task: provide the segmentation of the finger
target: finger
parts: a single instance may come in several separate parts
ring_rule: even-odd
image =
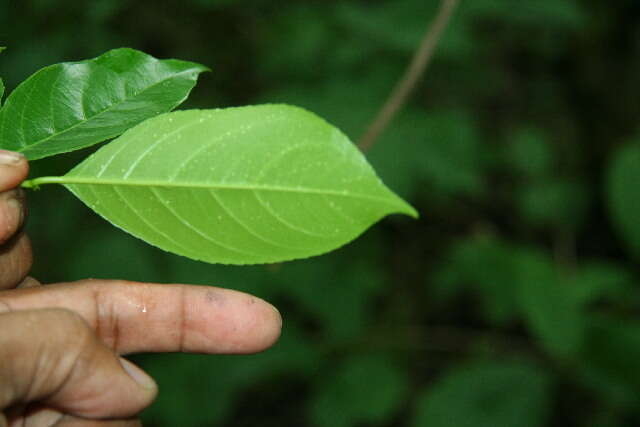
[[[151,379],[133,364],[118,357],[99,340],[84,319],[72,311],[60,309],[44,309],[0,313],[0,409],[31,402],[40,402],[64,413],[86,418],[123,418],[133,416],[151,403],[158,390]]]
[[[90,420],[73,417],[65,417],[52,427],[141,427],[142,425],[139,419],[119,420]]]
[[[78,282],[7,291],[0,294],[0,304],[15,310],[22,310],[49,307],[65,308],[79,313],[95,330],[101,339],[118,353],[151,352],[251,353],[263,350],[273,344],[279,337],[282,323],[280,315],[274,307],[261,299],[244,293],[215,287],[141,283],[117,281],[87,280]]]
[[[16,187],[28,176],[28,164],[26,159],[22,154],[5,150],[0,150],[0,193]]]
[[[23,224],[26,213],[26,207],[24,191],[18,188],[3,192],[0,193],[0,244],[4,244],[8,240],[18,231]]]
[[[11,426],[28,426],[81,427],[136,427],[141,426],[140,420],[132,418],[124,420],[93,420],[64,414],[57,410],[39,405],[22,405],[22,408],[13,408],[7,411],[7,418],[4,423],[9,422]],[[0,412],[0,427],[5,427],[6,424],[2,424],[2,415]]]
[[[20,233],[7,242],[4,246],[0,247],[0,290],[7,289],[12,289],[21,283],[30,270],[33,262],[30,240],[26,234]]]
[[[15,406],[6,410],[5,411],[8,421],[11,426],[53,426],[64,417],[64,414],[57,410],[46,407],[36,404],[35,405],[23,404],[24,405]]]
[[[24,220],[25,212],[24,194],[22,190],[15,188],[28,176],[28,164],[26,158],[20,154],[4,150],[0,150],[0,245],[7,240],[18,230]]]

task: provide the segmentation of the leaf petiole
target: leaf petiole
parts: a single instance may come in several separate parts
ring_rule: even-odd
[[[58,177],[52,176],[50,177],[40,177],[23,181],[21,185],[22,189],[23,188],[38,190],[41,184],[62,184],[66,182],[64,177]]]

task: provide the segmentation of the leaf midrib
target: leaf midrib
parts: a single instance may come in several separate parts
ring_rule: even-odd
[[[73,125],[57,133],[54,133],[42,139],[38,140],[31,144],[26,144],[19,149],[14,151],[23,152],[34,148],[52,139],[69,132],[78,127],[90,121],[95,119],[101,115],[108,112],[117,107],[127,102],[137,98],[144,94],[145,92],[166,81],[175,78],[194,69],[189,69],[160,80],[153,84],[143,89],[132,97],[124,99],[121,101],[111,105],[105,109],[90,117],[80,121]],[[5,102],[4,108],[7,106]]]
[[[309,194],[314,194],[347,197],[376,201],[385,204],[398,206],[398,204],[384,198],[358,193],[337,190],[303,187],[291,187],[272,185],[238,184],[207,183],[199,182],[174,182],[150,180],[128,179],[101,179],[66,176],[60,177],[43,177],[32,180],[34,186],[52,183],[66,185],[96,185],[119,186],[150,187],[181,188],[187,188],[191,189],[198,188],[218,190],[266,191]]]

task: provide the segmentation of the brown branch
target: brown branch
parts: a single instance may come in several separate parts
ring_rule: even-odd
[[[438,13],[426,32],[407,69],[392,91],[389,97],[357,144],[362,151],[368,151],[380,135],[389,124],[395,115],[402,107],[424,73],[434,53],[443,32],[446,27],[455,8],[460,0],[442,0]]]

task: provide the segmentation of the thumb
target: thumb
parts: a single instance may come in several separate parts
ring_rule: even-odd
[[[9,312],[0,314],[0,410],[19,404],[38,402],[68,414],[88,418],[120,418],[129,417],[139,412],[152,402],[157,392],[156,384],[135,365],[117,356],[99,340],[84,319],[72,311],[60,309],[44,309]]]

